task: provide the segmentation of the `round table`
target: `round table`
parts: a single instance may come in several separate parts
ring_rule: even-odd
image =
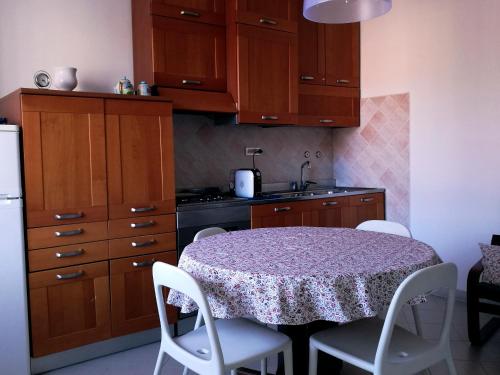
[[[406,277],[417,270],[439,263],[440,259],[431,247],[414,239],[382,233],[343,228],[285,227],[281,228],[268,228],[230,232],[202,239],[187,246],[180,257],[178,266],[198,280],[207,296],[213,315],[218,318],[253,317],[264,323],[277,324],[293,336],[295,332],[308,336],[311,332],[302,328],[320,321],[343,323],[362,318],[375,316],[388,306],[397,288]],[[179,307],[185,314],[198,308],[189,298],[175,291],[170,291],[168,302]]]

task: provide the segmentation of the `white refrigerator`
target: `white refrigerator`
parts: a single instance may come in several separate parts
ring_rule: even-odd
[[[0,374],[9,374],[24,375],[30,373],[30,361],[27,298],[27,288],[23,220],[23,208],[20,161],[19,127],[15,125],[0,125],[0,302]]]

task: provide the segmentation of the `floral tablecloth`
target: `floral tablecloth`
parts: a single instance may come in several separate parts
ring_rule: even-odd
[[[184,249],[178,265],[197,279],[206,293],[213,315],[219,318],[254,317],[263,323],[297,325],[319,320],[327,320],[341,323],[376,315],[387,306],[400,283],[414,271],[441,262],[432,247],[416,240],[399,236],[367,231],[338,228],[288,227],[284,228],[268,228],[230,232],[206,238],[191,244]],[[190,312],[198,308],[191,300],[179,292],[171,291],[167,302],[182,308],[182,312]]]

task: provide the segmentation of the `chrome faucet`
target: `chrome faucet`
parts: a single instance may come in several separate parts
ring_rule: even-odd
[[[305,181],[304,182],[303,176],[303,172],[305,165],[309,169],[311,168],[311,164],[310,161],[305,161],[301,166],[300,186],[300,191],[305,191],[310,184],[316,184],[316,182],[307,180]]]

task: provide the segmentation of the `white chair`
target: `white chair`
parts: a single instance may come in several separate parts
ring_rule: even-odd
[[[292,360],[292,343],[288,336],[272,330],[258,324],[245,319],[221,319],[214,321],[205,295],[196,280],[186,272],[174,266],[157,261],[153,266],[153,276],[155,292],[161,327],[161,341],[159,354],[153,375],[159,375],[165,354],[169,354],[175,360],[201,375],[224,375],[227,370],[231,370],[231,374],[236,374],[236,368],[249,364],[257,360],[280,352],[284,353],[286,375],[293,375]],[[174,337],[170,335],[163,292],[163,287],[176,290],[188,296],[197,304],[205,322],[204,326],[178,337]]]
[[[211,227],[207,228],[197,232],[194,237],[193,242],[195,242],[207,237],[212,236],[217,234],[226,233],[226,232],[227,231],[222,228],[218,227]]]
[[[445,263],[419,270],[406,278],[398,288],[393,298],[388,311],[385,322],[378,318],[364,319],[316,333],[310,337],[309,375],[316,375],[318,350],[322,351],[354,365],[376,375],[397,375],[414,374],[425,369],[444,359],[447,363],[450,374],[456,375],[456,371],[452,360],[449,339],[450,329],[455,299],[455,294],[457,278],[457,267],[451,263]],[[435,343],[430,342],[396,325],[397,316],[404,304],[413,297],[427,293],[438,288],[448,288],[448,296],[444,321],[439,342]]]
[[[362,223],[357,226],[356,229],[361,230],[378,232],[397,235],[405,237],[412,238],[412,234],[408,228],[400,223],[382,220],[370,220]],[[418,309],[416,305],[411,305],[412,312],[414,320],[415,328],[418,335],[422,337],[423,333],[420,315]]]

